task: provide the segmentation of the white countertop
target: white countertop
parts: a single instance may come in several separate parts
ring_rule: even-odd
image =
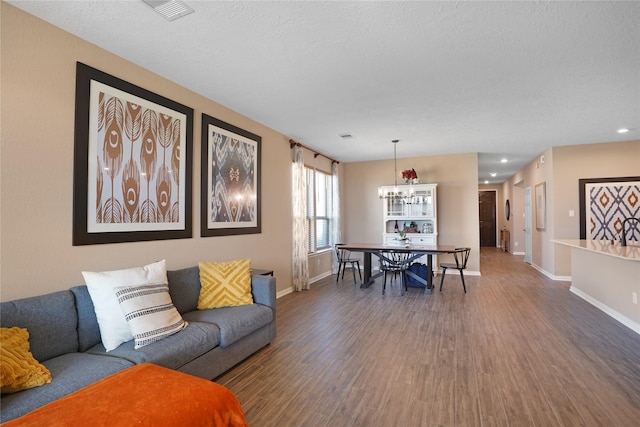
[[[640,244],[633,242],[624,247],[620,245],[620,242],[614,242],[612,245],[611,241],[605,240],[588,240],[554,239],[553,242],[585,250],[599,253],[610,256],[633,261],[640,261]]]

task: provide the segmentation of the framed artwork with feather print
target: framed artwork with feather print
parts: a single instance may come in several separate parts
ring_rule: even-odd
[[[192,238],[192,167],[193,109],[79,62],[76,68],[76,90],[73,215],[73,245],[83,245],[184,238]]]

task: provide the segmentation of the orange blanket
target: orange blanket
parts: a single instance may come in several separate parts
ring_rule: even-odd
[[[196,377],[150,364],[140,364],[117,373],[9,422],[3,424],[2,427],[25,426],[69,426],[130,426],[134,425],[147,426],[247,426],[243,411],[235,395],[222,385]]]

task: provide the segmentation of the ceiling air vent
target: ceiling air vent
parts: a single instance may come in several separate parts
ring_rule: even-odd
[[[181,1],[175,0],[141,0],[169,21],[173,21],[181,17],[185,16],[194,12],[194,10],[185,4]]]

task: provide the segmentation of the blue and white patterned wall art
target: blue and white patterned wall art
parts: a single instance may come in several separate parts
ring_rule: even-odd
[[[586,239],[595,240],[620,240],[623,219],[631,217],[640,218],[640,181],[634,182],[611,182],[589,183],[585,184],[586,202],[588,202],[586,221]],[[640,227],[636,221],[627,222],[627,240],[640,242]]]

